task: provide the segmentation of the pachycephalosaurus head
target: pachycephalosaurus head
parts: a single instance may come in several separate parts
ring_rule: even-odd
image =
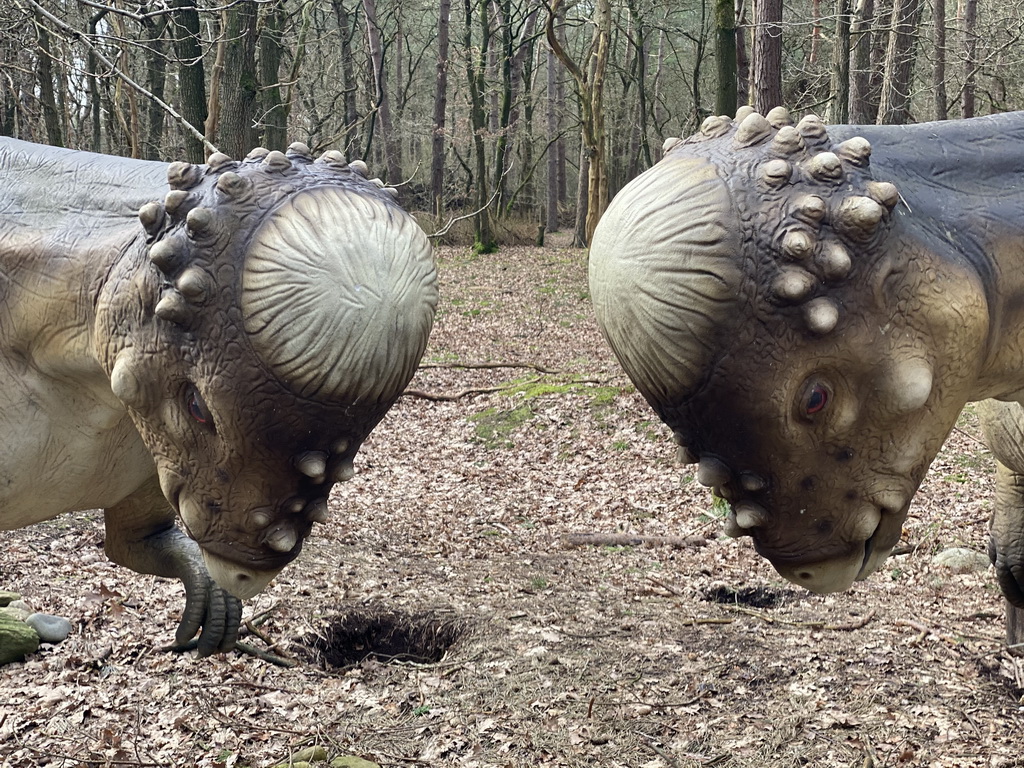
[[[916,223],[892,179],[873,177],[870,142],[855,135],[835,142],[819,119],[810,115],[794,125],[785,109],[776,109],[763,116],[747,108],[734,119],[711,117],[695,137],[667,142],[665,159],[621,190],[595,232],[590,257],[591,288],[598,322],[628,375],[674,433],[683,461],[698,463],[697,479],[730,502],[729,533],[752,536],[757,548],[784,576],[817,592],[841,590],[876,569],[897,542],[913,494],[960,412],[978,371],[988,325],[984,296],[973,273],[940,253],[942,239]]]
[[[212,577],[239,597],[255,594],[298,552],[313,522],[325,520],[330,486],[353,476],[353,458],[362,441],[406,387],[427,343],[437,298],[435,269],[429,240],[381,184],[365,180],[366,168],[330,151],[314,162],[304,145],[293,145],[287,154],[257,150],[240,163],[215,153],[204,167],[175,162],[168,168],[169,194],[139,211],[147,242],[144,265],[121,261],[100,299],[99,324],[106,336],[104,356],[115,394],[127,406],[156,463],[160,486],[203,551]]]

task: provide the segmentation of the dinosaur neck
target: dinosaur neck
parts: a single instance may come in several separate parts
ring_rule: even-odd
[[[904,204],[897,209],[901,231],[915,243],[932,269],[961,283],[962,290],[976,292],[986,308],[985,316],[971,315],[985,346],[971,400],[989,397],[1016,399],[1024,395],[1024,182],[1024,113],[1012,113],[971,120],[904,126],[836,126],[829,131],[840,139],[859,134],[870,141],[873,149],[871,164],[875,178],[896,182]]]
[[[89,375],[98,373],[93,334],[97,299],[118,264],[137,255],[130,245],[143,235],[137,213],[141,203],[162,196],[166,165],[39,146],[10,139],[0,139],[0,172],[6,182],[0,192],[0,236],[5,254],[0,272],[0,295],[6,315],[1,342],[33,367],[50,376]]]

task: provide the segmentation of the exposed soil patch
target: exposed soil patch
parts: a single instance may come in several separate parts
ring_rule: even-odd
[[[0,588],[21,592],[37,610],[69,617],[76,629],[68,640],[0,670],[0,764],[3,768],[104,766],[266,768],[315,743],[335,755],[358,755],[388,768],[766,768],[1011,768],[1024,756],[1024,664],[1003,647],[1002,601],[991,571],[959,575],[932,565],[932,556],[950,546],[986,551],[993,465],[970,407],[930,471],[905,523],[899,550],[880,571],[842,595],[811,595],[782,580],[748,543],[721,535],[723,510],[676,459],[670,435],[620,371],[592,320],[582,252],[553,247],[509,250],[480,258],[449,248],[439,254],[442,302],[425,362],[410,388],[356,457],[356,477],[332,494],[332,521],[316,529],[297,560],[246,606],[246,617],[267,617],[246,642],[296,663],[287,669],[238,653],[205,659],[159,651],[171,641],[183,603],[180,584],[132,573],[106,561],[102,516],[89,512],[2,534]],[[305,642],[313,636],[338,655],[327,668]],[[447,621],[461,622],[466,631],[445,639]]]
[[[792,590],[786,590],[761,586],[737,588],[727,585],[716,585],[702,590],[703,598],[709,601],[728,605],[733,604],[742,605],[753,608],[775,608],[785,600],[794,596],[796,592]]]
[[[394,662],[407,662],[426,664],[440,662],[453,646],[466,632],[466,623],[458,619],[436,617],[430,614],[409,614],[404,612],[368,608],[353,610],[345,614],[325,618],[323,631],[303,637],[303,644],[313,651],[313,658],[327,668],[343,668],[371,659],[385,663]]]

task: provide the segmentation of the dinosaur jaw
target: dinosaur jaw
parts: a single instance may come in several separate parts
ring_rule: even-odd
[[[212,579],[222,588],[239,599],[247,599],[255,596],[264,590],[270,582],[283,569],[265,570],[256,570],[242,566],[203,549],[202,552],[207,569]]]

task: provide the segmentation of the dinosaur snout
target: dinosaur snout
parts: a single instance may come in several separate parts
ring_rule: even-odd
[[[259,594],[282,569],[258,570],[246,567],[226,559],[203,549],[203,556],[208,571],[212,579],[223,589],[240,599],[247,599]]]

